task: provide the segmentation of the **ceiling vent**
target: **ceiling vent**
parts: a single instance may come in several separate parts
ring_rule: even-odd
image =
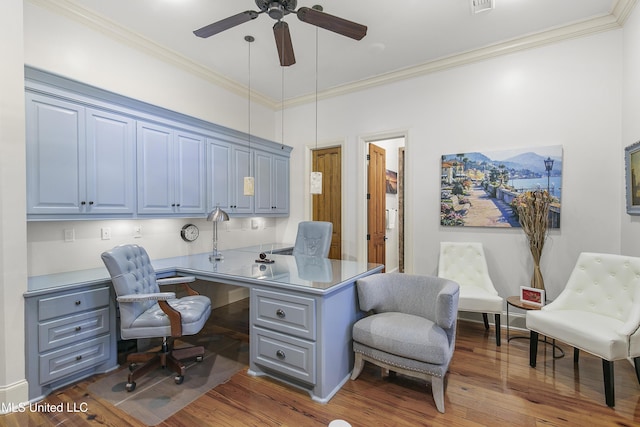
[[[489,11],[495,8],[495,0],[470,0],[472,13],[479,13]]]

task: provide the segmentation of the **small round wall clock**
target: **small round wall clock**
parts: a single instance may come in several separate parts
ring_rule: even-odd
[[[188,242],[192,242],[196,240],[198,238],[199,234],[199,230],[197,226],[193,224],[187,224],[182,227],[181,232],[181,236],[184,241]]]

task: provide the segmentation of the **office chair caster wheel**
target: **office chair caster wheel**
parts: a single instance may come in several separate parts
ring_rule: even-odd
[[[175,384],[182,384],[184,379],[184,376],[180,375],[178,375],[174,377],[174,380]]]
[[[202,362],[203,360],[203,356],[201,355],[197,356],[196,357],[196,362]]]
[[[126,384],[125,388],[127,392],[131,392],[135,390],[136,386],[136,383],[134,382],[130,382],[132,383],[126,383]]]

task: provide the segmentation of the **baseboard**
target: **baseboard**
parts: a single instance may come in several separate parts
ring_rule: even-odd
[[[25,408],[27,408],[29,404],[28,394],[29,390],[27,379],[5,386],[0,386],[0,414],[5,414],[13,412],[24,412]]]

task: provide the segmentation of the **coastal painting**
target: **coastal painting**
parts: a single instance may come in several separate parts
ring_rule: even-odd
[[[518,197],[527,191],[538,190],[546,190],[552,198],[549,215],[549,228],[559,228],[562,193],[562,145],[547,146],[495,151],[483,151],[464,153],[446,154],[441,156],[441,226],[490,227],[520,227],[515,206]]]

